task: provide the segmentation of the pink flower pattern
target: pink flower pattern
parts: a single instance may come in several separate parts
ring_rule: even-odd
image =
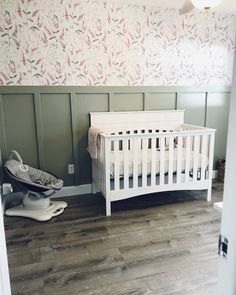
[[[0,4],[0,85],[82,85],[86,86],[115,85],[159,85],[163,86],[178,85],[230,85],[232,80],[232,72],[235,41],[235,16],[210,13],[196,12],[180,15],[178,10],[136,5],[120,5],[108,0],[58,0],[54,1],[42,0],[2,0]]]

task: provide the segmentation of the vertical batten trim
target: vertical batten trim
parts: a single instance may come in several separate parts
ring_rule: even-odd
[[[70,104],[71,124],[71,131],[72,139],[73,157],[75,170],[74,179],[74,183],[75,185],[79,184],[79,139],[79,134],[77,129],[79,125],[78,122],[78,109],[77,104],[76,93],[75,92],[71,92],[70,95]]]
[[[146,111],[148,110],[148,94],[145,92],[143,92],[143,110]]]
[[[43,168],[44,150],[43,131],[43,127],[42,120],[43,122],[42,114],[41,97],[39,92],[35,92],[33,95],[34,99],[35,116],[36,128],[37,147],[38,153],[38,158],[39,168]]]
[[[110,112],[114,111],[113,107],[114,93],[112,92],[108,92],[108,111]]]
[[[207,123],[207,115],[208,111],[207,113],[208,109],[208,92],[206,92],[205,95],[205,112],[204,123],[204,127],[206,127]]]
[[[175,110],[177,110],[178,106],[178,92],[175,92]]]
[[[2,94],[0,94],[0,119],[1,117],[0,124],[0,128],[1,140],[1,144],[0,146],[1,150],[2,158],[5,158],[7,154],[7,147],[6,136],[5,127],[4,118],[3,101]]]

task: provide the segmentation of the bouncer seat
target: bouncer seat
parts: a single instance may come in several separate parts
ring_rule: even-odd
[[[51,201],[50,198],[56,191],[60,190],[63,186],[63,180],[59,179],[54,175],[45,171],[34,168],[24,164],[18,152],[12,150],[9,154],[6,162],[4,166],[6,171],[9,176],[14,189],[17,189],[17,191],[23,193],[23,197],[20,198],[20,203],[13,207],[6,209],[5,214],[8,216],[17,216],[26,217],[40,221],[45,221],[49,220],[53,217],[61,214],[67,206],[67,203],[63,201]]]

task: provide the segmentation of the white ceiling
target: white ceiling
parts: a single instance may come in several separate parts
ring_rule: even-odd
[[[148,6],[155,6],[159,7],[170,8],[181,9],[186,1],[185,0],[120,0],[116,0],[116,2],[123,4],[136,4]],[[236,0],[222,0],[222,4],[221,4],[216,8],[213,10],[217,12],[224,13],[236,14]],[[191,1],[190,0],[186,0],[187,1]]]

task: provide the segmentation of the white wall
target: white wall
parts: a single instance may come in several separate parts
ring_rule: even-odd
[[[218,295],[236,295],[236,192],[235,194],[236,188],[235,184],[236,182],[236,115],[236,53],[235,51],[234,74],[231,98],[229,124],[226,163],[225,187],[224,194],[223,210],[221,231],[222,235],[229,239],[228,250],[228,255],[227,259],[220,258],[219,268],[220,267],[219,274]]]

